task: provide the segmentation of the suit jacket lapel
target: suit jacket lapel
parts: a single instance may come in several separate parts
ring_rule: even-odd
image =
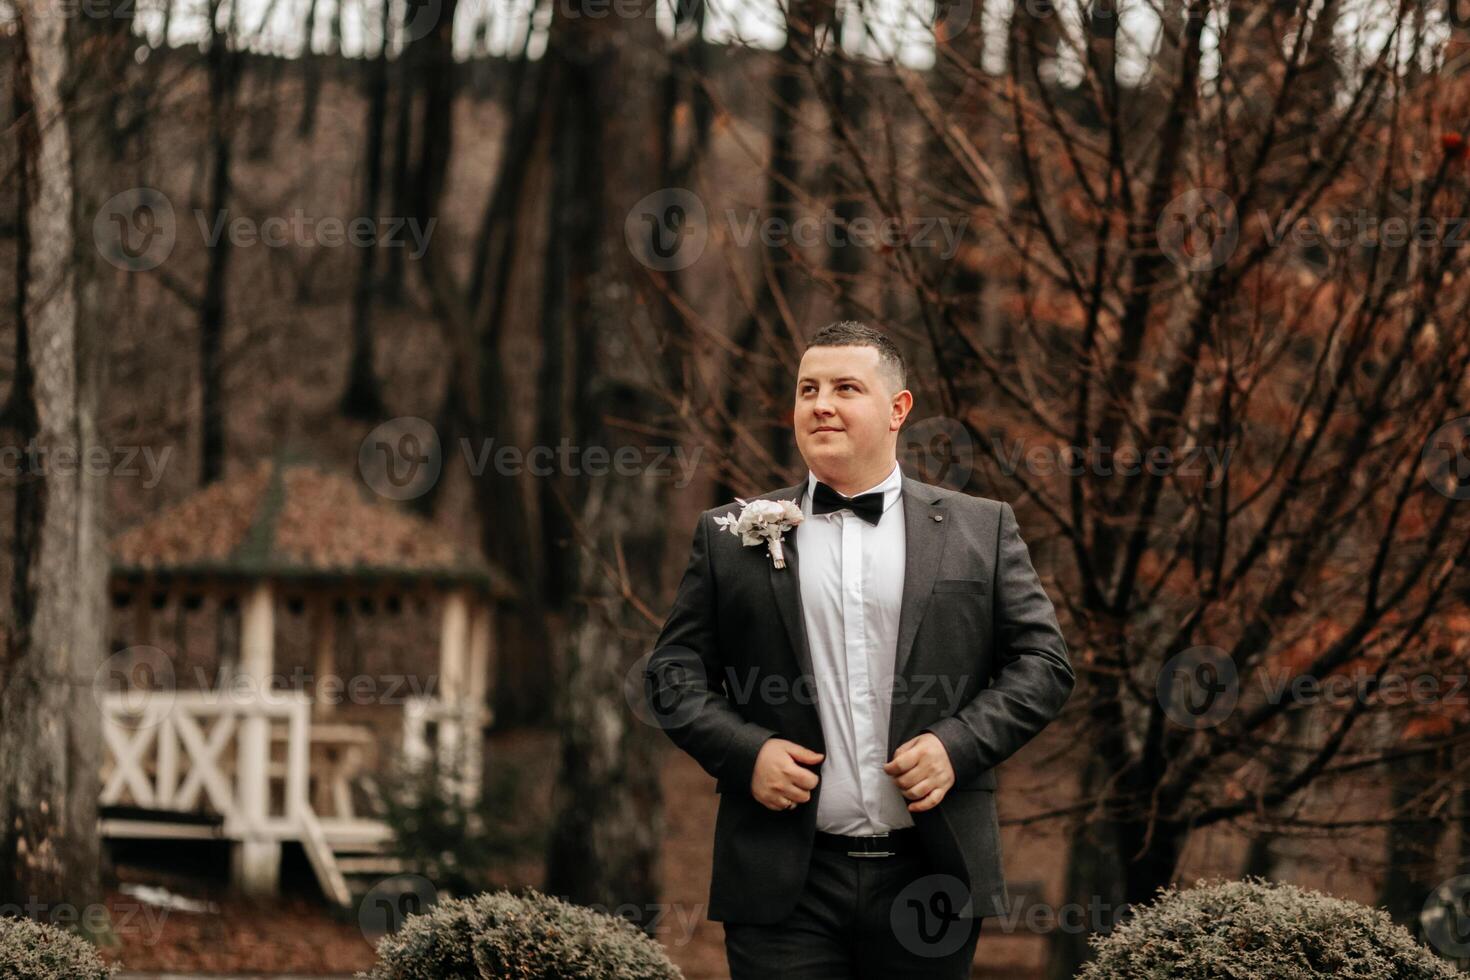
[[[942,557],[948,514],[942,496],[931,487],[911,479],[905,475],[902,480],[905,521],[905,574],[894,668],[895,680],[902,675],[909,662],[916,634],[923,617]]]
[[[813,664],[806,636],[800,589],[798,543],[800,529],[800,524],[783,535],[783,549],[786,565],[785,569],[778,569],[766,555],[767,568],[778,611],[797,659],[800,673],[809,676],[813,674]],[[796,485],[762,495],[759,499],[792,500],[800,507],[806,488],[806,480]]]

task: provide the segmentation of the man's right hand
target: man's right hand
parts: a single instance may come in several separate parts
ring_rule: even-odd
[[[764,742],[757,756],[751,779],[751,791],[756,800],[769,809],[780,812],[811,800],[811,790],[818,785],[819,777],[804,766],[820,764],[823,755],[791,741],[772,736]]]

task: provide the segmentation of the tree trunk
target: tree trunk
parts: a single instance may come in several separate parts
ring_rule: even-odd
[[[1253,836],[1245,863],[1244,874],[1274,880],[1294,880],[1293,870],[1295,846],[1269,830],[1264,830]],[[1281,740],[1284,746],[1310,745],[1314,735],[1311,711],[1302,710],[1290,714],[1286,721],[1286,737]],[[1285,779],[1302,764],[1301,753],[1285,748],[1263,756],[1278,779]],[[1294,799],[1284,804],[1269,808],[1273,816],[1288,817],[1291,808],[1300,806],[1301,801]]]
[[[1147,904],[1155,898],[1159,889],[1171,885],[1188,832],[1178,826],[1159,824],[1150,827],[1144,820],[1128,820],[1112,825],[1104,825],[1104,840],[1109,828],[1120,843],[1119,855],[1124,867],[1124,901],[1131,906]]]
[[[972,70],[982,65],[985,41],[982,29],[983,3],[962,26],[949,32],[948,57],[942,56],[935,72],[933,90],[939,112],[945,121],[959,126],[976,145],[985,145],[992,136],[994,105],[967,73],[948,63],[953,58]],[[946,311],[961,311],[964,322],[981,325],[981,336],[994,342],[992,349],[998,357],[1005,357],[1007,330],[992,339],[986,327],[990,325],[984,311],[985,282],[975,258],[966,253],[969,246],[978,249],[976,230],[968,220],[971,214],[956,211],[943,199],[928,202],[931,212],[953,222],[965,221],[959,240],[960,250],[949,259],[936,255],[930,260],[940,267],[933,270],[943,293],[955,299],[946,305]],[[947,144],[932,133],[927,139],[928,167],[938,178],[934,186],[949,189],[963,188],[966,201],[979,196]],[[942,363],[952,364],[951,375],[967,374],[973,361],[951,318],[951,331],[940,336],[935,355]]]
[[[380,386],[375,373],[372,316],[378,248],[373,245],[360,249],[358,275],[352,302],[351,321],[351,350],[347,384],[341,406],[346,417],[366,421],[378,421],[384,412]],[[363,188],[361,214],[370,219],[376,218],[383,180],[383,148],[388,98],[388,39],[391,35],[390,3],[383,0],[381,20],[381,40],[378,52],[368,63],[368,89],[367,130],[364,158],[366,171]]]
[[[63,903],[80,908],[100,901],[96,765],[101,756],[100,726],[91,685],[100,665],[104,639],[106,554],[102,536],[103,477],[88,472],[92,467],[41,466],[22,475],[17,492],[11,604],[0,667],[0,867],[0,905],[17,904],[35,918],[49,919]],[[77,315],[76,249],[71,138],[61,90],[68,73],[67,18],[54,0],[27,0],[20,8],[26,100],[32,109],[22,132],[22,219],[26,246],[21,329],[24,359],[18,363],[13,417],[18,445],[34,444],[48,460],[63,452],[84,459],[102,446],[95,427],[97,373]]]
[[[207,251],[206,275],[200,313],[201,431],[201,485],[210,483],[222,477],[225,457],[225,412],[223,386],[222,346],[226,315],[228,271],[231,254],[229,235],[225,233]],[[222,33],[219,28],[220,0],[210,0],[208,5],[209,27],[209,47],[206,57],[209,79],[210,211],[211,221],[223,221],[231,200],[236,96],[238,81],[236,53],[232,49],[233,27]],[[236,14],[232,5],[230,17],[233,26]]]
[[[107,331],[91,326],[109,323],[129,312],[124,287],[129,275],[110,264],[90,242],[94,218],[114,193],[141,183],[136,162],[146,131],[147,76],[133,58],[136,42],[131,0],[106,0],[104,16],[70,18],[66,24],[72,64],[66,100],[67,128],[72,154],[74,252],[72,260],[77,317],[74,352],[78,443],[98,449],[103,443],[97,420],[106,385]],[[108,649],[106,592],[109,573],[104,516],[108,477],[94,474],[78,476],[78,502],[65,607],[74,620],[78,662],[70,692],[69,733],[70,859],[89,869],[100,863],[101,848],[97,830],[97,803],[100,793],[101,713],[91,681]],[[100,88],[84,81],[89,79],[107,79]]]
[[[417,99],[420,52],[418,41],[409,39],[399,55],[393,71],[393,140],[390,196],[394,217],[406,217],[413,214],[408,202],[412,194],[411,186],[414,178],[411,161],[412,149],[415,139],[413,119],[415,103]],[[380,296],[385,303],[395,307],[402,303],[405,270],[403,248],[386,248],[384,258],[385,270],[381,278]],[[401,31],[406,32],[417,6],[413,3],[405,3]]]
[[[314,132],[321,87],[321,63],[312,46],[320,0],[309,0],[303,32],[304,38],[300,64],[303,90],[301,114],[298,119],[296,134],[298,139],[305,139]]]
[[[453,27],[457,14],[458,0],[445,0],[429,31],[416,36],[413,32],[422,28],[414,23],[418,6],[410,2],[405,8],[404,29],[409,41],[401,54],[396,115],[393,184],[394,218],[417,220],[424,229],[437,212],[453,147],[453,107],[457,85],[457,66],[453,56]],[[406,282],[407,250],[400,247],[387,248],[388,268],[384,283],[384,299],[393,304],[401,303]]]
[[[839,121],[854,133],[863,133],[869,111],[868,96],[864,86],[863,62],[849,57],[840,47],[834,49],[830,60],[829,73],[834,129]],[[846,229],[863,214],[862,195],[835,132],[830,139],[831,155],[826,164],[826,191],[836,200],[833,209],[838,228]],[[858,288],[865,264],[863,250],[849,243],[830,247],[828,263],[838,292],[835,312],[838,319],[862,318],[852,293]],[[843,21],[838,10],[832,28],[839,38],[843,33]]]
[[[803,97],[804,59],[810,58],[817,5],[813,0],[795,0],[788,5],[785,19],[786,37],[775,71],[770,122],[770,163],[766,174],[765,209],[756,216],[762,223],[791,222],[795,216],[793,185],[799,181],[800,164],[794,151],[796,123]],[[781,329],[773,324],[765,345],[761,345],[761,326],[781,319],[776,292],[790,299],[791,267],[780,241],[773,239],[762,256],[763,267],[758,274],[757,300],[734,336],[734,346],[742,352],[755,352],[761,348],[774,359],[763,382],[756,381],[754,395],[761,402],[755,431],[764,439],[778,473],[771,476],[784,479],[792,442],[789,426],[782,426],[783,415],[795,401],[791,377],[795,374],[774,342]],[[725,394],[725,416],[729,421],[722,428],[720,445],[739,445],[735,429],[751,386],[731,383]],[[725,502],[735,495],[735,487],[723,478],[716,488],[716,501]],[[746,374],[747,365],[733,365],[730,376]]]
[[[1378,904],[1386,908],[1395,921],[1418,934],[1420,914],[1430,894],[1444,876],[1439,873],[1436,859],[1439,846],[1448,828],[1448,823],[1438,815],[1436,801],[1425,796],[1436,783],[1436,773],[1446,771],[1441,761],[1428,753],[1397,762],[1389,767],[1386,774],[1392,797],[1390,812],[1394,819],[1388,826],[1385,878]]]
[[[1116,921],[1126,898],[1123,888],[1123,859],[1115,841],[1107,837],[1104,825],[1084,821],[1070,834],[1063,902],[1081,902],[1085,908],[1095,899],[1100,909],[1100,922],[1086,921],[1084,931],[1057,929],[1051,934],[1047,974],[1048,980],[1072,980],[1090,957],[1089,935],[1095,930],[1108,931]],[[1090,760],[1083,772],[1083,794],[1098,793],[1106,779],[1106,771],[1096,760]]]
[[[667,478],[640,466],[636,474],[581,475],[542,517],[565,541],[555,568],[564,569],[577,600],[568,610],[567,639],[558,662],[562,755],[547,862],[547,891],[581,903],[654,909],[658,893],[656,870],[661,837],[654,731],[627,709],[624,679],[653,642],[652,627],[629,596],[660,594]],[[558,168],[552,199],[586,237],[552,234],[549,290],[559,288],[566,302],[548,303],[547,331],[563,337],[557,387],[542,390],[555,409],[543,419],[563,426],[558,434],[616,454],[622,446],[642,447],[646,435],[622,433],[614,420],[656,417],[655,369],[643,355],[653,350],[650,314],[628,296],[622,227],[604,220],[605,214],[624,214],[636,199],[637,173],[649,171],[658,138],[646,116],[614,110],[655,87],[660,67],[652,17],[627,18],[615,26],[580,16],[554,22],[548,55],[566,75],[553,159]],[[598,328],[579,327],[574,317]]]
[[[345,5],[343,0],[337,0],[333,5],[333,13],[330,25],[330,31],[326,53],[329,57],[339,55],[343,52],[343,9]]]
[[[445,325],[453,371],[435,422],[446,447],[467,438],[477,449],[492,437],[502,444],[512,431],[511,380],[520,366],[506,361],[501,345],[518,248],[529,232],[526,223],[542,221],[534,199],[532,176],[550,167],[547,132],[554,124],[552,72],[544,59],[533,62],[524,53],[512,63],[504,102],[512,118],[499,165],[473,247],[469,282],[462,288],[451,273],[435,238],[418,264],[436,314]],[[482,547],[488,559],[519,570],[524,597],[497,620],[505,656],[499,657],[494,709],[500,724],[546,724],[552,715],[550,638],[543,608],[540,540],[530,500],[532,483],[490,472],[472,481],[474,505],[481,528]],[[424,158],[426,214],[438,213],[448,148],[440,147],[441,161]],[[456,72],[447,33],[442,44],[444,75],[427,86],[432,91],[453,92]],[[444,107],[442,120],[425,119],[425,131],[442,132],[444,142],[452,139],[451,117]],[[442,480],[411,504],[420,513],[431,514]]]
[[[572,616],[558,683],[561,699],[558,728],[563,732],[561,767],[555,791],[556,816],[549,844],[546,891],[579,903],[615,908],[629,904],[651,913],[658,899],[657,858],[663,839],[655,732],[627,708],[625,678],[652,642],[647,626],[599,559],[612,561],[618,553],[628,559],[629,585],[645,595],[659,591],[663,536],[659,521],[667,491],[665,479],[645,473],[640,477],[612,474],[596,479],[579,517],[590,538],[582,543],[594,554],[581,563],[580,601]],[[611,413],[627,418],[646,418],[652,401],[612,382],[599,400]],[[612,448],[634,444],[617,439],[592,443]]]

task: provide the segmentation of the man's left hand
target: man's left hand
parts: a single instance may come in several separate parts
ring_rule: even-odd
[[[938,805],[955,782],[955,775],[947,752],[939,738],[932,733],[924,732],[899,746],[894,753],[893,759],[884,766],[884,772],[891,777],[909,803],[907,809],[911,812],[922,812]]]

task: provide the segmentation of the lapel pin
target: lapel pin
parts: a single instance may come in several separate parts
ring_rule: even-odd
[[[933,516],[933,520],[937,522],[942,522],[944,518],[942,514],[936,514],[931,516]]]

